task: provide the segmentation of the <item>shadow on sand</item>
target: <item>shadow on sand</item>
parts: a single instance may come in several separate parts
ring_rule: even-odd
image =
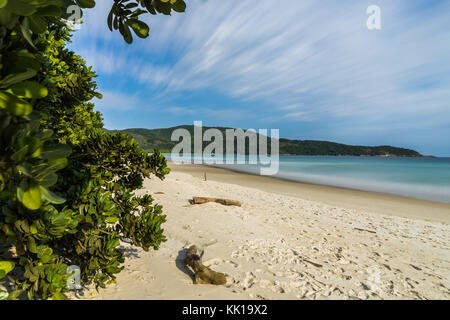
[[[185,261],[186,256],[188,252],[188,249],[183,249],[178,252],[178,255],[175,262],[178,269],[190,277],[193,282],[194,282],[194,273],[186,266]]]

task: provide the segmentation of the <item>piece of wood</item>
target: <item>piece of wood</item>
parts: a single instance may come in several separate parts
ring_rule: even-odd
[[[199,197],[198,197],[193,197],[192,203],[195,204],[202,204],[210,202],[213,202],[221,204],[227,206],[241,206],[241,203],[238,201],[220,198]]]
[[[354,228],[355,230],[368,232],[371,233],[376,234],[376,232],[374,231],[369,230],[365,229],[358,228]]]
[[[202,258],[204,251],[199,249],[196,245],[192,245],[189,249],[185,259],[185,265],[192,269],[194,273],[194,284],[207,284],[222,285],[226,284],[226,275],[223,273],[217,272],[203,265]]]
[[[302,258],[303,261],[308,263],[316,267],[321,268],[322,266],[322,265],[311,261],[306,259]]]

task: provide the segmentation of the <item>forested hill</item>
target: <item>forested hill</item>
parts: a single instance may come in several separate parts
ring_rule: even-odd
[[[421,157],[421,154],[413,150],[388,146],[355,146],[326,141],[304,140],[293,140],[280,138],[280,155],[319,155],[342,156],[396,156]],[[141,129],[143,128],[119,130],[133,136],[143,149],[148,150],[158,149],[163,152],[169,152],[179,142],[172,142],[171,137],[172,133],[175,129],[182,128],[186,129],[191,133],[193,145],[193,135],[194,127],[185,125],[176,127],[159,129]],[[218,127],[218,129],[224,133],[227,128],[222,127]],[[209,127],[203,127],[203,131],[209,129]],[[210,142],[204,142],[205,146]]]

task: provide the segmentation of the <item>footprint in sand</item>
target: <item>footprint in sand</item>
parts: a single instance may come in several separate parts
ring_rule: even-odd
[[[285,293],[285,291],[283,287],[276,281],[275,281],[263,279],[261,280],[259,280],[258,283],[260,287],[265,289],[269,289],[276,293],[281,293],[279,294]]]
[[[253,286],[255,278],[255,277],[252,272],[247,272],[245,277],[243,281],[242,282],[238,281],[235,281],[236,284],[240,284],[240,285],[244,290],[248,289]]]
[[[235,268],[237,268],[239,266],[238,263],[235,262],[230,260],[226,260],[228,261],[225,261],[225,263],[229,263],[230,264]]]
[[[263,273],[273,276],[275,276],[275,274],[269,270],[267,269],[256,269],[256,272],[259,273]]]
[[[224,260],[219,258],[215,258],[204,262],[202,263],[207,267],[209,267],[217,265],[224,262]]]

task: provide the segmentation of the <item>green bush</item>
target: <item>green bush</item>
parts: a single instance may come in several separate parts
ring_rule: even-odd
[[[101,114],[94,111],[94,105],[88,101],[95,97],[101,98],[94,80],[95,74],[83,59],[65,47],[70,40],[70,33],[65,21],[68,6],[76,4],[83,8],[92,8],[96,2],[91,0],[0,0],[0,241],[14,244],[19,257],[16,261],[0,261],[0,280],[15,267],[14,291],[9,293],[9,299],[13,299],[26,292],[29,299],[42,298],[64,299],[67,291],[67,266],[73,264],[80,267],[83,283],[102,287],[123,269],[124,254],[118,249],[121,240],[126,239],[145,250],[157,249],[165,239],[161,226],[165,221],[161,206],[154,205],[151,195],[137,196],[133,192],[142,187],[144,179],[154,175],[162,180],[169,171],[164,156],[156,150],[150,155],[143,151],[133,139],[122,133],[110,133],[103,129]],[[171,14],[171,10],[182,12],[186,6],[182,0],[134,0],[112,0],[112,9],[107,21],[111,29],[119,30],[128,43],[132,42],[131,29],[138,37],[145,38],[149,33],[147,25],[138,18],[145,13]]]

